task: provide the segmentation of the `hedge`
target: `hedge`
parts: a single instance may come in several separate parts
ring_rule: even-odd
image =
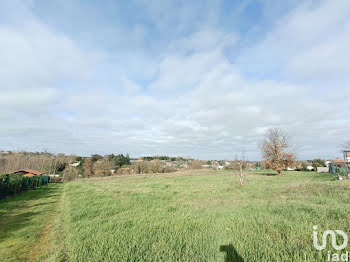
[[[345,168],[341,168],[337,166],[336,166],[333,164],[331,164],[329,168],[330,169],[330,173],[334,174],[335,175],[346,176],[347,174],[346,170]]]
[[[45,185],[49,183],[50,177],[46,176],[40,176],[26,177],[22,175],[4,174],[5,175],[0,175],[0,199],[4,199],[8,196],[14,195],[27,190],[38,187],[42,185]]]

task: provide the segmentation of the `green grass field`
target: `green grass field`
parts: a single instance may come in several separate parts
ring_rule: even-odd
[[[115,177],[85,180],[63,184],[52,184],[47,187],[27,192],[0,202],[0,257],[8,261],[326,261],[327,250],[332,250],[331,246],[322,251],[317,251],[312,244],[313,225],[318,225],[320,233],[328,229],[339,229],[350,233],[350,181],[335,181],[331,175],[308,172],[285,172],[281,177],[268,172],[260,172],[246,176],[245,187],[238,186],[238,177],[227,171],[199,170],[179,173]]]

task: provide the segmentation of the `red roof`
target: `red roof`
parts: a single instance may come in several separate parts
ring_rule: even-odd
[[[22,172],[25,173],[31,173],[31,174],[39,176],[43,174],[42,172],[30,169],[20,169],[12,172],[13,174]]]

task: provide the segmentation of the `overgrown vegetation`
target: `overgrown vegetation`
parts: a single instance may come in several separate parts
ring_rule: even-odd
[[[6,174],[2,174],[4,175],[0,175],[0,200],[5,198],[9,196],[15,195],[24,191],[26,191],[30,189],[33,189],[42,185],[46,185],[49,183],[49,179],[51,179],[47,176],[40,176],[26,177],[22,175]]]
[[[313,166],[316,171],[317,169],[317,167],[325,167],[326,165],[325,160],[321,159],[313,159],[312,162],[312,166]]]
[[[350,181],[335,181],[333,175],[310,172],[287,172],[280,177],[273,172],[261,171],[245,176],[245,187],[239,187],[239,178],[232,175],[232,170],[216,171],[203,169],[176,173],[136,176],[125,176],[103,179],[96,178],[71,182],[62,184],[63,192],[57,191],[53,194],[61,194],[62,201],[59,207],[53,199],[50,204],[45,202],[46,197],[39,196],[49,209],[57,206],[55,218],[48,219],[45,213],[41,213],[41,225],[55,220],[55,225],[49,228],[51,238],[37,244],[36,250],[52,247],[52,251],[41,260],[59,261],[224,261],[226,255],[240,257],[245,261],[325,261],[328,251],[317,251],[312,244],[313,225],[318,225],[320,230],[337,229],[350,232],[350,225],[348,211]],[[16,222],[0,233],[0,256],[7,261],[15,261],[17,256],[24,258],[29,256],[29,251],[24,243],[25,236],[29,236],[29,248],[33,245],[35,231],[26,227],[34,224],[20,224],[21,232],[15,235],[21,240],[15,243],[12,232],[16,232]],[[22,194],[18,197],[11,198],[12,212],[25,213],[38,211],[27,209],[29,204],[22,204],[22,196],[27,193],[34,194],[37,190]],[[0,202],[1,212],[10,212],[10,201]],[[5,220],[9,223],[13,214],[9,213]],[[0,219],[0,226],[4,225],[4,220]]]
[[[178,161],[184,161],[184,162],[189,160],[193,160],[191,159],[187,159],[180,156],[176,157],[164,156],[145,156],[140,159],[142,159],[146,161],[149,161],[157,159],[160,160]]]
[[[16,170],[25,168],[30,169],[39,170],[44,173],[49,174],[54,174],[62,172],[68,164],[73,163],[75,160],[76,156],[69,156],[62,154],[54,154],[46,152],[34,152],[36,153],[28,152],[9,152],[5,154],[0,152],[0,173],[8,173]]]

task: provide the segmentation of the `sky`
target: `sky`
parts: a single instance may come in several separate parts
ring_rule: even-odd
[[[248,159],[258,161],[261,157],[258,145],[268,127],[279,127],[289,134],[291,146],[299,159],[328,158],[341,157],[342,144],[350,138],[350,0],[306,1],[289,0],[203,1],[132,0],[128,1],[58,0],[0,0],[0,150],[29,151],[46,151],[79,155],[128,153],[133,157],[148,155],[178,155],[201,159],[232,159],[243,151]]]

